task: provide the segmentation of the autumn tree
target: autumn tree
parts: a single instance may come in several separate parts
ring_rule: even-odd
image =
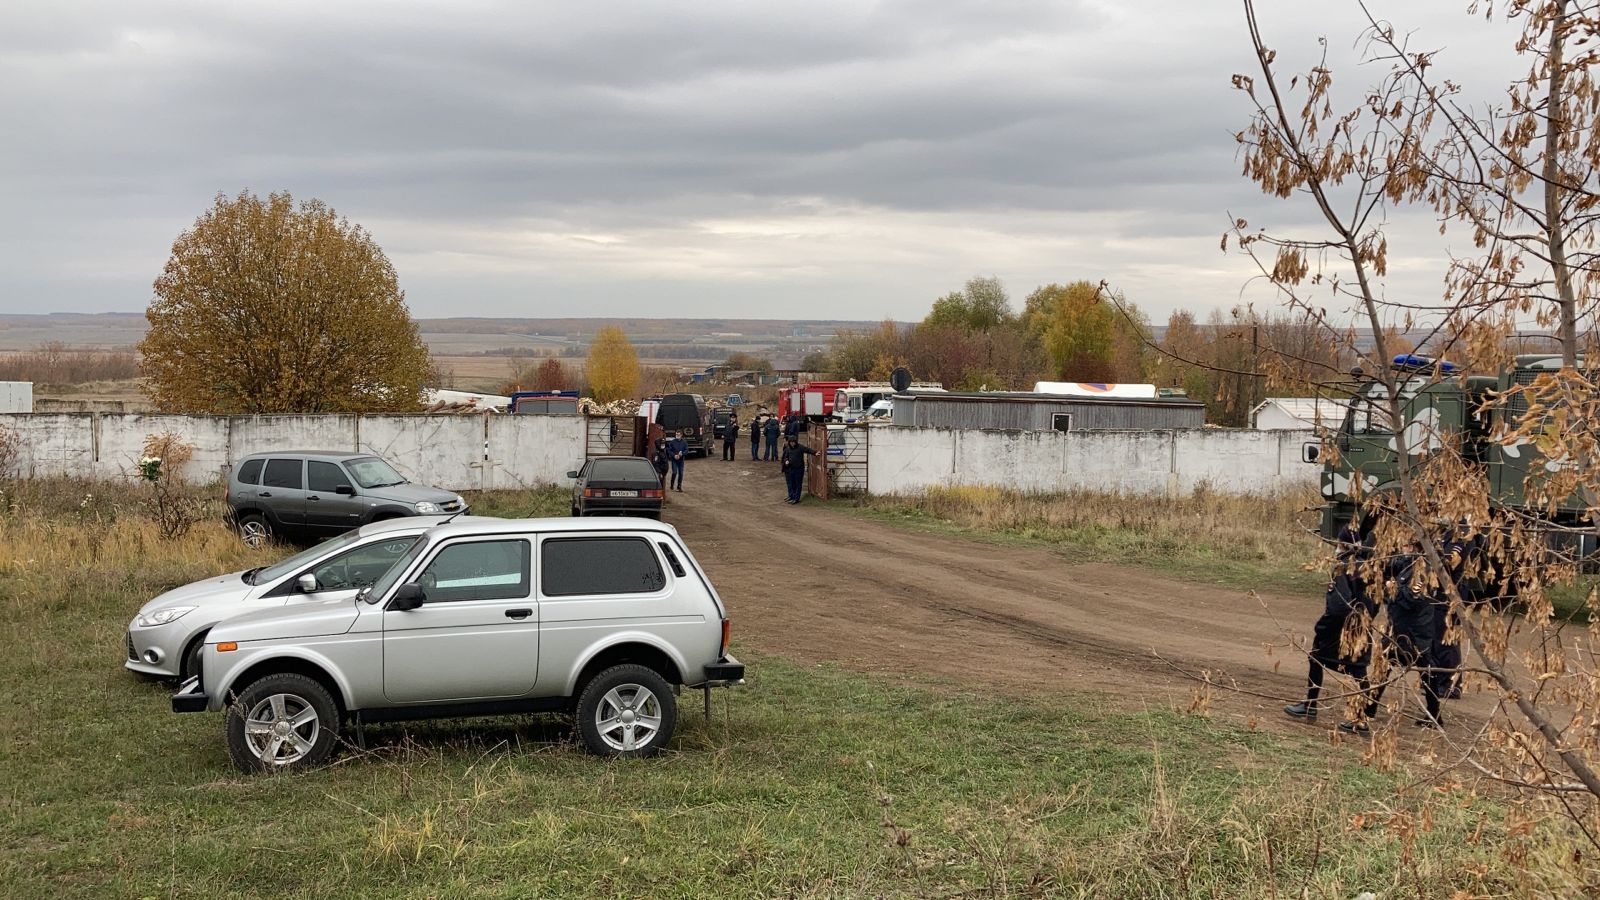
[[[1144,349],[1149,340],[1149,324],[1141,311],[1123,297],[1104,297],[1100,286],[1087,280],[1064,285],[1052,283],[1036,289],[1026,299],[1021,319],[1024,327],[1038,338],[1052,360],[1052,377],[1072,381],[1095,382],[1138,382],[1144,379]]]
[[[590,347],[585,369],[590,394],[599,402],[608,403],[633,396],[641,380],[641,369],[636,350],[620,327],[608,326],[598,332]]]
[[[408,311],[392,265],[368,233],[317,199],[296,204],[286,192],[261,198],[247,191],[231,198],[218,194],[213,207],[177,238],[146,313],[150,329],[139,345],[147,392],[158,409],[170,412],[224,414],[410,411],[418,408],[430,365],[428,352]]]
[[[931,327],[955,327],[976,333],[986,332],[1014,319],[1008,295],[1001,281],[993,277],[975,277],[968,280],[963,289],[936,299],[922,324]]]
[[[1468,657],[1462,669],[1470,689],[1487,691],[1498,701],[1487,720],[1460,735],[1448,753],[1458,770],[1477,771],[1503,790],[1522,789],[1506,828],[1518,838],[1563,821],[1574,846],[1543,861],[1538,893],[1578,897],[1597,883],[1600,795],[1600,676],[1593,659],[1593,632],[1556,613],[1551,588],[1577,582],[1580,561],[1564,548],[1595,537],[1600,509],[1600,386],[1585,354],[1600,345],[1593,300],[1600,287],[1600,107],[1594,69],[1599,66],[1600,4],[1567,0],[1521,0],[1473,9],[1509,25],[1506,46],[1526,64],[1499,101],[1469,102],[1442,69],[1441,54],[1410,47],[1411,33],[1374,17],[1362,40],[1377,81],[1351,97],[1340,98],[1325,59],[1288,74],[1265,41],[1253,1],[1244,2],[1255,71],[1233,78],[1253,110],[1248,124],[1238,135],[1244,172],[1269,197],[1303,200],[1321,227],[1280,232],[1236,219],[1228,237],[1249,256],[1286,308],[1318,325],[1324,340],[1342,343],[1366,364],[1365,396],[1376,427],[1393,435],[1392,472],[1358,498],[1367,512],[1381,511],[1375,558],[1402,556],[1414,567],[1407,581],[1447,611],[1447,637],[1458,636]],[[1398,336],[1428,328],[1471,370],[1494,375],[1509,364],[1515,333],[1528,319],[1545,327],[1560,362],[1483,398],[1492,431],[1469,453],[1457,435],[1406,418],[1409,399],[1449,381],[1469,391],[1472,384],[1443,369],[1398,372],[1386,362],[1405,347]],[[1412,259],[1440,258],[1443,296],[1390,298],[1383,286],[1399,235],[1386,227],[1404,207],[1415,207],[1472,243],[1447,255],[1427,246],[1409,249]],[[1517,597],[1509,612],[1468,600],[1439,543],[1441,523],[1484,544],[1483,562],[1466,573]],[[1485,460],[1514,460],[1535,453],[1543,464],[1527,466],[1519,503],[1491,491]],[[1393,758],[1393,715],[1375,723],[1374,756]],[[1368,571],[1380,604],[1394,600],[1393,584]],[[1600,617],[1600,594],[1588,588],[1585,610],[1591,623]],[[1374,664],[1374,679],[1396,679],[1396,669]],[[1558,507],[1577,502],[1582,515],[1561,515]]]
[[[536,365],[521,365],[513,364],[511,378],[502,384],[500,390],[502,394],[509,394],[521,391],[554,391],[565,390],[570,387],[570,379],[566,369],[558,359],[547,358]]]

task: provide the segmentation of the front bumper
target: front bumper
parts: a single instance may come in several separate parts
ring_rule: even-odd
[[[209,696],[204,692],[200,676],[193,676],[183,682],[177,693],[173,694],[171,698],[172,709],[176,713],[205,712],[209,704]]]
[[[181,647],[184,635],[176,632],[176,627],[162,626],[141,629],[130,624],[126,636],[126,652],[125,668],[138,673],[165,678],[177,678],[179,674],[180,655],[171,650],[174,643]]]

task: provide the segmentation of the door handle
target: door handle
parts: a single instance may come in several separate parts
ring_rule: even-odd
[[[509,609],[505,611],[505,616],[509,618],[521,620],[531,616],[532,608],[517,608],[515,609]]]
[[[310,495],[306,498],[311,501],[315,501],[321,499],[316,495]]]
[[[262,491],[258,492],[258,497],[269,497],[274,496],[270,492],[266,491]]]

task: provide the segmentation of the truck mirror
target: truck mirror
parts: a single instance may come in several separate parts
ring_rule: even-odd
[[[1317,463],[1321,461],[1322,451],[1321,442],[1311,441],[1305,442],[1302,446],[1302,461],[1308,463]]]

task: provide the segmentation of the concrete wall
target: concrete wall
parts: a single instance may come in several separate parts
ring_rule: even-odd
[[[1313,437],[1311,432],[1222,430],[1048,432],[930,429],[893,426],[868,428],[868,489],[879,494],[918,494],[935,485],[990,485],[1042,492],[1087,490],[1134,494],[1187,494],[1202,486],[1226,493],[1257,494],[1316,484],[1320,468],[1300,461],[1300,444]]]
[[[185,480],[202,484],[213,480],[247,454],[279,450],[325,450],[372,453],[386,459],[411,480],[452,490],[523,487],[565,482],[565,472],[580,466],[586,451],[583,416],[366,416],[344,415],[314,416],[205,417],[126,414],[0,414],[0,427],[16,431],[21,449],[15,468],[23,477],[82,476],[104,479],[133,477],[148,436],[169,432],[194,445],[194,457],[178,474]]]

